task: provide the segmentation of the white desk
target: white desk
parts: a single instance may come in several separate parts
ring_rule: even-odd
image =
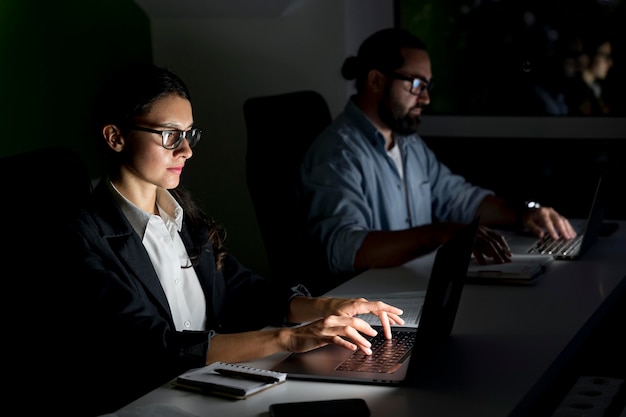
[[[600,239],[580,261],[555,261],[541,280],[532,287],[466,285],[448,346],[434,357],[429,367],[422,371],[419,382],[412,386],[390,387],[335,383],[291,381],[244,400],[234,401],[177,390],[166,384],[121,409],[138,411],[137,407],[161,404],[175,406],[196,416],[268,416],[268,405],[278,402],[319,400],[354,397],[365,398],[374,417],[399,416],[508,416],[525,397],[532,402],[535,392],[548,383],[580,342],[581,336],[588,334],[599,317],[600,305],[612,295],[625,293],[626,284],[626,222],[620,222],[620,228],[610,237]],[[401,267],[368,271],[332,291],[336,295],[360,292],[366,296],[382,288],[386,291],[405,291],[425,288],[433,257],[429,255]],[[268,369],[283,353],[249,364]]]

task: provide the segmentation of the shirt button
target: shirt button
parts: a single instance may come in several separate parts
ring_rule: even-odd
[[[179,279],[175,279],[175,284],[178,285],[179,285],[180,281]]]
[[[184,327],[189,328],[191,325],[192,324],[188,321],[185,321],[184,323]]]

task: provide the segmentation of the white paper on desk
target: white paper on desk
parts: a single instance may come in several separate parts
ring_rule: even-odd
[[[485,265],[480,265],[473,256],[468,267],[467,277],[485,280],[516,280],[521,282],[526,281],[532,281],[542,274],[554,258],[550,255],[534,255],[514,254],[511,259],[511,262],[505,263],[499,263],[489,262]]]
[[[364,297],[371,301],[381,301],[399,308],[403,310],[402,318],[406,323],[401,327],[417,327],[422,306],[424,301],[425,291],[408,291],[404,292],[393,292],[372,294],[362,295],[364,294],[338,295],[340,297],[357,298]],[[370,314],[356,315],[371,325],[381,325],[380,320],[376,315]]]

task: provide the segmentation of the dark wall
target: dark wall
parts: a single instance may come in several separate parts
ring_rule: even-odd
[[[0,157],[53,145],[62,145],[74,149],[86,162],[93,178],[101,172],[101,160],[95,152],[89,127],[91,97],[102,79],[110,70],[127,62],[153,59],[150,19],[132,0],[67,0],[55,3],[44,0],[0,0],[0,123],[4,129]],[[482,184],[505,192],[515,189],[523,199],[535,195],[534,190],[539,190],[537,198],[547,203],[554,200],[557,208],[567,211],[561,201],[577,200],[577,189],[588,188],[593,181],[587,178],[574,187],[560,181],[568,176],[563,169],[570,169],[569,160],[584,160],[582,171],[575,171],[573,176],[578,178],[591,169],[584,167],[590,163],[595,173],[598,151],[600,160],[606,155],[623,163],[624,153],[615,145],[620,141],[567,140],[567,146],[561,140],[527,139],[485,139],[433,138],[429,142],[453,168]],[[221,180],[211,192],[204,192],[205,197],[217,217],[225,219],[232,232],[233,246],[240,245],[238,252],[253,266],[259,250],[255,241],[249,239],[251,227],[244,224],[247,218],[244,204],[230,196],[238,175],[231,168],[218,171]],[[213,86],[207,89],[206,84],[200,84],[200,93],[196,99],[196,107],[201,110],[204,96],[212,103],[217,96]],[[613,208],[616,218],[626,218],[624,205]],[[438,83],[437,98],[433,97],[433,105],[440,100],[441,88],[448,88],[445,83]],[[224,143],[214,139],[216,154],[222,154]],[[231,189],[226,201],[220,197],[220,189]],[[204,186],[200,179],[196,195],[202,197]],[[246,244],[236,244],[237,229],[246,239],[239,239]],[[238,143],[228,131],[226,137],[230,143]],[[537,185],[539,179],[548,179],[548,185]],[[223,127],[214,123],[218,138]],[[173,39],[180,39],[181,30],[172,34]],[[237,221],[227,221],[237,212]],[[573,143],[577,151],[567,151]],[[236,159],[244,153],[231,153]],[[622,193],[618,187],[614,195],[618,196]],[[245,246],[250,242],[252,249]]]
[[[442,161],[448,165],[454,172],[461,174],[476,184],[495,190],[499,195],[519,201],[535,199],[546,205],[550,205],[569,217],[586,218],[588,213],[598,179],[601,173],[611,167],[610,181],[612,190],[605,218],[626,219],[626,205],[623,201],[623,192],[626,181],[626,153],[621,149],[623,140],[615,139],[479,138],[464,138],[424,137],[424,139]]]
[[[73,149],[86,161],[92,177],[98,176],[103,166],[95,151],[89,126],[91,114],[91,98],[102,80],[111,70],[131,61],[152,61],[150,23],[146,14],[131,0],[66,0],[61,2],[12,0],[1,0],[0,5],[0,124],[3,128],[0,157],[49,146],[65,146]]]
[[[583,57],[590,53],[586,46],[602,41],[609,41],[611,45],[611,68],[606,76],[597,81],[602,85],[603,105],[592,112],[594,116],[626,117],[626,83],[623,75],[626,65],[626,0],[601,1],[597,0],[517,0],[495,1],[449,0],[396,0],[396,25],[407,29],[424,39],[429,49],[433,67],[434,91],[436,97],[426,111],[430,114],[502,116],[580,116],[590,114],[592,108],[580,107],[575,71],[585,66]]]

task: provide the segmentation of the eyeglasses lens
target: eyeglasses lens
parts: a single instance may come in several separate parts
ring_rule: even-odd
[[[418,95],[422,94],[424,90],[430,90],[431,84],[415,77],[412,81],[411,91],[409,91],[413,94]]]
[[[174,149],[179,146],[180,143],[182,139],[181,138],[181,132],[179,131],[165,131],[167,132],[162,132],[163,140],[163,146],[167,149]]]
[[[199,141],[201,136],[201,130],[197,128],[194,128],[186,132],[185,133],[187,141],[188,139],[189,145],[190,147],[194,147]]]
[[[168,149],[175,149],[179,147],[183,139],[187,139],[190,147],[194,147],[199,141],[201,134],[201,130],[196,128],[184,132],[180,131],[169,131],[163,132],[163,146]]]

